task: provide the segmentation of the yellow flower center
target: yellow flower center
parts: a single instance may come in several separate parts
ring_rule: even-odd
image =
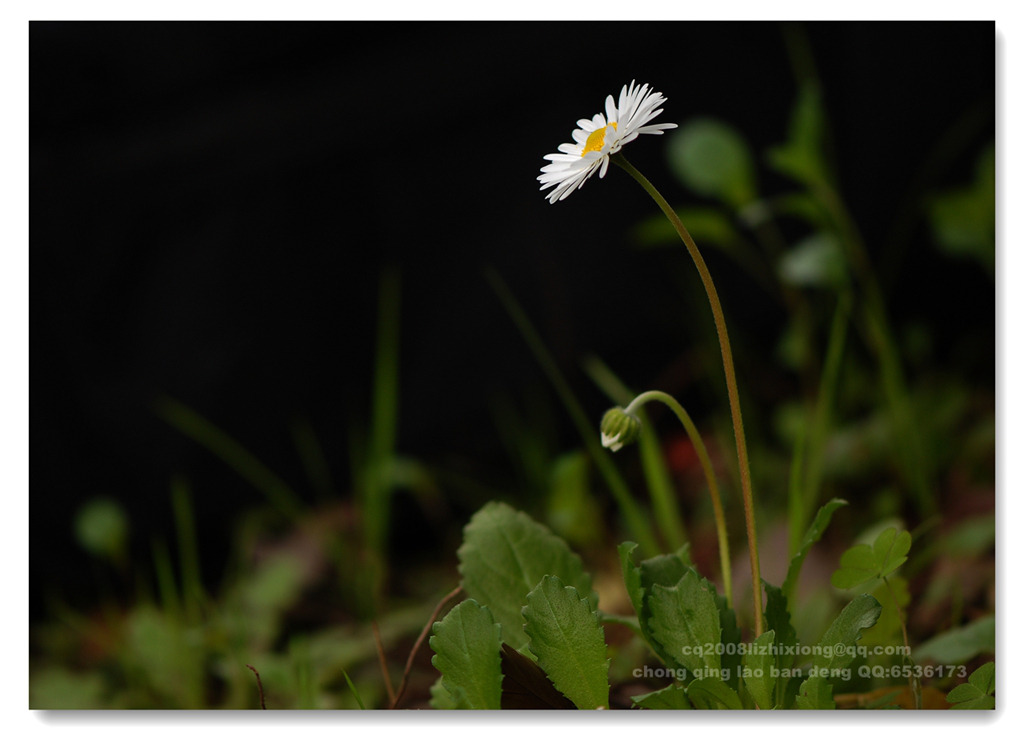
[[[582,154],[583,155],[593,151],[599,151],[603,148],[605,135],[607,126],[594,130],[587,138]],[[609,124],[615,128],[618,124],[614,122]]]

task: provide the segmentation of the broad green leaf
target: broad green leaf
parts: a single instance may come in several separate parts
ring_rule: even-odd
[[[503,639],[515,649],[524,647],[528,640],[523,630],[522,608],[526,603],[526,595],[547,575],[557,576],[567,585],[572,586],[588,598],[591,610],[597,610],[597,595],[592,590],[590,576],[584,570],[580,559],[563,540],[525,514],[499,502],[491,502],[478,511],[466,526],[463,543],[458,552],[461,583],[468,596],[486,605],[501,626]]]
[[[874,625],[878,619],[882,608],[875,598],[867,594],[862,594],[853,599],[840,613],[826,631],[818,643],[813,660],[813,665],[817,670],[829,673],[840,670],[850,664],[855,656],[854,648],[861,635],[861,631]]]
[[[776,703],[774,692],[776,679],[773,671],[776,667],[774,649],[775,632],[771,630],[764,632],[751,643],[749,652],[743,656],[744,672],[744,684],[759,708],[766,709],[774,707]]]
[[[786,596],[781,589],[764,582],[767,603],[765,614],[766,627],[775,633],[775,643],[780,649],[779,656],[779,668],[786,668],[792,665],[794,654],[786,655],[785,650],[781,648],[797,645],[797,634],[791,623]]]
[[[696,709],[732,709],[736,710],[744,709],[737,693],[719,678],[713,677],[706,677],[692,681],[687,687],[687,694]]]
[[[644,560],[640,565],[642,583],[645,589],[649,590],[655,583],[664,586],[673,586],[678,583],[693,565],[689,555],[689,545],[687,544],[674,553],[660,555]]]
[[[835,709],[835,703],[832,697],[832,686],[823,676],[817,675],[805,680],[801,685],[796,698],[797,709]]]
[[[638,566],[632,562],[632,554],[638,546],[634,542],[624,542],[618,547],[625,585],[638,617],[639,626],[645,639],[658,656],[668,664],[674,664],[674,660],[665,652],[663,647],[654,637],[650,629],[650,610],[649,595],[651,588],[656,584],[668,587],[677,584],[692,565],[688,553],[688,546],[684,546],[674,554],[661,555],[645,560]]]
[[[545,576],[527,596],[527,606],[522,610],[526,622],[525,631],[530,639],[530,649],[537,657],[538,663],[561,693],[581,709],[609,708],[608,658],[603,629],[587,598],[571,586],[566,586],[555,576]]]
[[[547,675],[533,659],[515,650],[507,644],[503,644],[501,650],[502,657],[501,664],[504,675],[502,686],[502,709],[576,709],[575,705],[556,689]]]
[[[713,650],[706,650],[704,646],[720,644],[722,630],[715,596],[692,569],[687,571],[678,584],[669,588],[655,583],[650,590],[649,599],[651,633],[672,663],[697,674],[701,671],[710,671],[715,675],[721,668],[720,656]]]
[[[831,578],[832,585],[840,589],[850,589],[865,583],[878,576],[879,570],[872,545],[862,544],[851,547],[842,554],[840,561],[840,569],[834,572]]]
[[[833,499],[819,509],[811,525],[805,533],[798,551],[790,562],[786,578],[781,589],[787,600],[792,599],[803,563],[811,547],[821,538],[828,526],[835,511],[844,506],[848,505],[846,501],[841,499]]]
[[[686,689],[678,685],[672,685],[650,693],[632,697],[634,706],[643,709],[655,710],[660,709],[693,709],[692,705],[688,699]]]
[[[443,620],[434,624],[429,644],[435,653],[431,663],[442,675],[442,684],[449,693],[453,704],[471,709],[500,709],[502,678],[500,651],[501,647],[501,628],[494,620],[488,608],[471,599],[464,601],[451,610]]]
[[[993,694],[996,688],[995,677],[995,663],[990,661],[977,668],[968,678],[968,682],[984,694]]]
[[[919,662],[930,660],[942,664],[962,664],[979,655],[995,652],[995,619],[993,615],[988,615],[964,626],[937,635],[914,650],[914,658]]]
[[[951,709],[966,710],[988,710],[995,709],[995,698],[990,695],[983,695],[979,694],[962,700],[954,700],[947,698],[952,704]]]
[[[879,569],[879,577],[886,577],[902,565],[907,559],[907,555],[911,546],[911,534],[905,530],[900,531],[895,528],[888,528],[877,537],[873,546],[875,556]]]
[[[911,546],[911,537],[908,531],[900,531],[893,527],[889,527],[880,532],[871,545],[865,544],[856,545],[847,550],[840,559],[840,568],[832,575],[832,585],[842,589],[850,589],[861,585],[875,578],[885,577],[891,574],[907,560],[906,554]]]
[[[739,208],[756,198],[755,173],[753,159],[748,146],[741,133],[727,124],[708,118],[692,119],[670,137],[668,148],[669,161],[677,176],[689,189],[701,195],[718,199],[734,208]]]
[[[995,662],[987,662],[977,669],[968,677],[968,682],[955,687],[946,695],[946,700],[952,704],[952,709],[995,709],[995,700],[993,696],[996,687],[995,680]]]

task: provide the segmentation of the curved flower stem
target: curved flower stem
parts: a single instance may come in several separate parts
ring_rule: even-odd
[[[731,567],[726,522],[717,483],[708,453],[699,432],[689,415],[677,400],[667,393],[659,391],[647,391],[634,398],[624,411],[631,415],[644,404],[651,401],[658,401],[668,406],[676,415],[685,429],[694,447],[704,472],[711,496],[716,524],[720,557],[720,562],[727,605],[732,608],[732,586]]]
[[[752,489],[747,450],[731,348],[723,311],[715,286],[703,258],[691,236],[675,212],[654,186],[620,153],[612,156],[611,160],[634,178],[648,193],[662,210],[678,233],[696,266],[710,303],[721,350],[736,445],[750,558],[754,604],[755,638],[763,632],[763,624],[761,582]]]

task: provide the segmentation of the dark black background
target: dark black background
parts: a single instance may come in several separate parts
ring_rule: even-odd
[[[598,418],[606,404],[575,368],[582,353],[597,352],[640,388],[658,380],[680,347],[678,293],[656,264],[629,247],[628,230],[654,209],[647,196],[616,170],[553,207],[543,199],[535,179],[548,154],[627,81],[649,82],[669,98],[662,120],[677,122],[708,114],[735,124],[759,153],[782,141],[797,87],[784,26],[773,23],[45,23],[30,23],[30,558],[33,594],[83,595],[82,560],[71,535],[73,511],[92,494],[112,494],[128,506],[139,551],[156,532],[169,537],[168,483],[175,474],[188,478],[195,494],[203,541],[215,561],[235,514],[260,497],[224,465],[156,417],[151,404],[167,393],[209,417],[300,490],[306,489],[288,427],[296,415],[308,419],[323,442],[340,487],[346,487],[348,430],[368,414],[378,278],[382,267],[394,263],[402,272],[401,418],[398,448],[411,455],[501,471],[502,455],[485,398],[499,389],[514,394],[543,376],[481,273],[493,266],[515,292]],[[936,179],[946,184],[969,178],[975,147],[993,136],[995,36],[993,23],[815,23],[800,26],[822,81],[842,186],[870,249],[880,248],[929,151],[973,111],[982,124]],[[950,306],[950,284],[976,272],[910,256],[875,259],[894,298],[895,314],[967,329],[994,320],[992,299]],[[781,321],[726,259],[708,258],[738,338],[770,351]],[[676,203],[688,198],[665,170],[662,139],[642,138],[630,148],[630,158]],[[558,438],[569,446],[579,441],[568,426]],[[630,317],[608,301],[630,300]],[[639,320],[661,322],[641,334]]]

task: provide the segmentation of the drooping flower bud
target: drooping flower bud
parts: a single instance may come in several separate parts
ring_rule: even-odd
[[[622,407],[614,407],[606,412],[602,418],[601,427],[602,446],[616,452],[623,447],[632,443],[638,439],[642,429],[642,424],[638,418],[628,413]]]

